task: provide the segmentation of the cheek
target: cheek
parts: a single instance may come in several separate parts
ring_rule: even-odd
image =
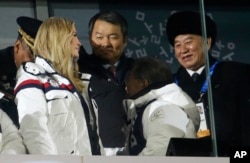
[[[127,93],[129,96],[133,96],[135,93],[136,92],[135,88],[136,90],[135,86],[129,83],[128,82],[126,89]]]
[[[175,58],[180,62],[182,62],[181,55],[181,53],[175,50]]]
[[[71,48],[71,53],[73,57],[78,57],[79,55],[79,50],[75,47],[77,46],[72,45]]]
[[[181,56],[181,48],[176,48],[172,49],[174,50],[175,57],[178,58]]]
[[[17,51],[14,51],[14,59],[16,60],[18,55]]]
[[[76,40],[74,38],[71,42],[71,44],[72,48],[76,46],[77,44]]]
[[[22,54],[20,53],[20,49],[17,54],[16,52],[14,55],[14,57],[15,63],[18,68],[21,64],[22,57],[21,59]]]
[[[198,52],[198,50],[197,46],[193,46],[193,45],[189,47],[189,50],[192,52]]]
[[[97,41],[93,39],[91,41],[90,39],[90,44],[93,50],[99,50],[97,49],[101,48],[101,44],[100,41]]]
[[[74,52],[73,54],[72,52],[72,56],[75,58],[79,58],[79,53],[78,52]]]
[[[119,40],[113,40],[115,41],[111,41],[111,45],[112,45],[114,49],[121,51],[123,51],[123,50],[125,47],[125,43],[123,41]]]
[[[132,91],[132,88],[130,84],[128,83],[127,82],[126,89],[127,94],[129,94],[130,95]]]
[[[204,57],[202,55],[203,51],[203,47],[202,46],[194,45],[190,48],[190,50],[196,59]]]
[[[196,52],[200,52],[201,48],[202,50],[203,48],[202,44],[201,44],[197,42],[194,43],[189,45],[189,49],[192,51]]]

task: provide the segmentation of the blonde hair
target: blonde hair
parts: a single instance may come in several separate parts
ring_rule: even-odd
[[[50,17],[42,23],[38,31],[34,45],[34,52],[35,56],[39,55],[50,61],[57,71],[57,72],[71,80],[74,85],[78,91],[82,92],[84,86],[79,77],[79,69],[77,59],[72,56],[71,40],[74,36],[74,30],[75,24],[73,21],[60,17]]]

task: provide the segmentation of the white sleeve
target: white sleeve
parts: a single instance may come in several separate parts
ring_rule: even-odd
[[[3,154],[25,154],[26,152],[25,146],[24,146],[22,138],[18,130],[6,113],[4,112],[0,109],[0,122],[2,133],[2,149],[0,153]]]
[[[48,118],[48,111],[47,102],[43,90],[36,87],[31,87],[33,86],[28,87],[20,88],[23,84],[28,82],[31,80],[39,82],[39,80],[35,77],[25,73],[20,76],[15,89],[19,89],[16,95],[15,102],[16,102],[19,116],[20,130],[23,137],[24,142],[27,147],[29,153],[36,154],[57,154],[56,147],[49,133],[47,124]]]

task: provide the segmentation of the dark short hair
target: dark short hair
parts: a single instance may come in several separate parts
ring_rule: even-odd
[[[202,36],[202,31],[201,17],[199,12],[191,11],[180,11],[182,12],[177,12],[171,15],[170,16],[167,21],[166,29],[169,43],[173,46],[174,46],[174,43],[175,37],[181,34],[196,34]],[[211,37],[212,41],[211,45],[213,46],[215,43],[216,42],[217,30],[215,22],[207,15],[205,15],[206,27],[206,31],[207,37]]]
[[[119,25],[121,27],[122,33],[125,39],[127,37],[128,33],[128,24],[126,19],[119,13],[115,11],[102,11],[98,13],[91,18],[88,24],[89,35],[91,35],[93,31],[94,23],[95,25],[96,20],[101,20],[115,25]]]
[[[141,80],[146,80],[150,83],[148,84],[163,83],[168,84],[173,82],[173,77],[172,72],[169,65],[161,60],[156,58],[150,57],[141,57],[143,58],[136,59],[131,68],[129,72],[129,74],[132,74],[136,79]]]

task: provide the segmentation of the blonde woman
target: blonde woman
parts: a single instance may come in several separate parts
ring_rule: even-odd
[[[63,154],[86,155],[98,155],[102,153],[101,142],[97,133],[96,121],[92,121],[96,116],[88,99],[88,95],[85,95],[87,87],[79,77],[77,61],[81,44],[77,36],[77,32],[73,21],[59,17],[51,17],[42,23],[38,31],[34,45],[35,63],[31,62],[23,63],[20,67],[17,74],[17,83],[15,89],[16,98],[15,101],[17,105],[19,116],[20,130],[29,153],[34,154]]]

